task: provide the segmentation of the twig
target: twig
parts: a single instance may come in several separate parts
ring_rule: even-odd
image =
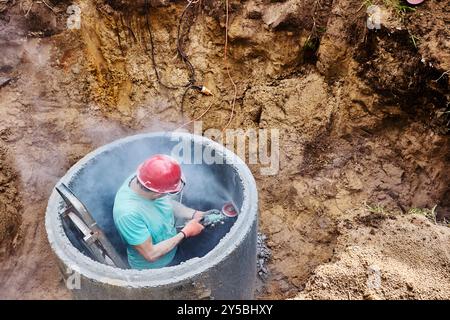
[[[443,74],[442,72],[441,76],[437,79],[433,81],[437,82],[444,76],[450,72],[450,70],[445,71]]]
[[[316,0],[314,4],[315,8],[318,4],[319,8],[323,8],[322,7],[320,0]]]
[[[54,13],[55,13],[55,9],[48,4],[47,3],[45,0],[40,0]]]
[[[360,7],[359,7],[356,11],[357,14],[366,4],[367,3],[363,2]]]
[[[180,56],[182,60],[187,66],[189,68],[190,74],[190,78],[188,83],[186,86],[192,85],[196,82],[195,75],[195,70],[192,64],[189,60],[186,53],[184,51],[181,44],[181,39],[183,35],[182,36],[181,28],[183,23],[183,19],[189,7],[193,4],[195,4],[199,2],[199,0],[192,1],[188,0],[188,3],[181,15],[180,17],[178,26],[177,31],[177,51]],[[189,33],[190,29],[190,25],[187,32]]]
[[[34,4],[34,1],[31,1],[31,4],[26,13],[24,16],[27,17]]]
[[[198,117],[183,124],[174,130],[175,131],[180,129],[195,121],[197,121],[199,120],[211,109],[212,105],[212,99],[207,109],[201,114]],[[214,95],[211,97],[214,98]]]
[[[184,117],[184,104],[188,91],[192,89],[201,90],[201,87],[194,85],[188,85],[190,86],[186,87],[183,93],[180,105],[180,110],[182,118]]]
[[[182,30],[181,26],[183,23],[183,19],[187,11],[191,6],[192,4],[196,4],[199,0],[192,1],[188,1],[187,5],[184,9],[180,17],[178,22],[177,35],[177,52],[181,57],[182,61],[185,63],[189,70],[190,76],[189,81],[185,84],[180,85],[178,84],[167,84],[162,81],[157,65],[155,54],[155,47],[152,30],[149,9],[149,0],[145,0],[145,17],[146,27],[149,34],[151,48],[150,49],[152,63],[153,67],[158,83],[165,88],[175,90],[183,87],[187,88],[195,83],[195,71],[194,67],[189,60],[187,56],[184,52],[181,46],[181,38]]]

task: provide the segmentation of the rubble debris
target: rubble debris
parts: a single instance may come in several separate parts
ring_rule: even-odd
[[[267,264],[271,256],[271,252],[269,248],[267,247],[266,242],[267,236],[261,233],[258,233],[257,240],[257,273],[259,277],[263,280],[267,279],[269,274],[267,266]]]

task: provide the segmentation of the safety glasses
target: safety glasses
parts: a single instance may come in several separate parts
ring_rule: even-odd
[[[180,193],[184,188],[186,183],[185,182],[183,178],[181,178],[181,186],[180,190],[173,192],[166,193],[172,195],[176,195]]]
[[[186,184],[184,176],[182,176],[181,179],[181,186],[180,190],[174,192],[160,193],[158,194],[165,194],[176,195],[182,192]],[[148,192],[159,193],[149,189],[140,183],[136,176],[132,179],[136,178],[136,181],[137,179],[139,185],[143,191]]]

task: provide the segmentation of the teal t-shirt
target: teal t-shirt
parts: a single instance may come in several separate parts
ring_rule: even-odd
[[[174,258],[176,251],[176,247],[168,253],[156,261],[152,262],[147,261],[133,246],[141,244],[150,237],[154,245],[176,235],[175,220],[172,206],[168,197],[164,197],[154,200],[147,199],[139,195],[129,188],[129,183],[134,175],[127,178],[116,194],[113,211],[113,218],[120,235],[127,245],[128,262],[133,269],[147,269],[160,268],[168,265]]]

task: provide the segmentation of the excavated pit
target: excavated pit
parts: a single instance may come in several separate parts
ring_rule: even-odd
[[[64,228],[59,215],[65,206],[55,190],[51,195],[46,214],[46,228],[51,246],[59,260],[63,271],[69,268],[80,273],[82,280],[80,290],[74,290],[74,296],[81,299],[110,298],[147,299],[162,299],[167,298],[194,299],[205,298],[234,299],[253,298],[256,272],[257,193],[252,175],[245,164],[218,144],[210,140],[189,134],[154,133],[134,136],[119,140],[94,151],[78,162],[60,181],[66,184],[85,205],[115,248],[126,258],[125,246],[115,228],[112,217],[112,208],[116,192],[125,179],[132,174],[138,164],[152,154],[160,153],[171,154],[172,149],[182,141],[189,141],[185,152],[192,152],[191,160],[183,154],[182,166],[187,184],[183,194],[182,203],[203,210],[214,208],[219,209],[228,201],[233,201],[240,210],[238,218],[228,219],[224,225],[216,225],[207,235],[215,234],[214,238],[201,236],[188,240],[196,243],[196,257],[176,266],[152,270],[124,270],[101,264],[88,257],[75,230]],[[202,164],[194,156],[200,152],[208,152],[223,160],[223,164]],[[67,272],[62,274],[67,278]]]
[[[448,37],[448,2],[426,1],[413,12],[399,13],[393,1],[374,1],[383,11],[381,29],[368,29],[366,7],[358,0],[314,1],[229,1],[228,59],[231,75],[237,87],[235,113],[231,110],[235,92],[224,65],[226,11],[224,2],[201,0],[186,14],[182,28],[182,47],[195,68],[198,84],[206,85],[215,94],[209,98],[189,89],[181,107],[184,89],[167,89],[157,80],[156,69],[164,84],[182,84],[189,80],[189,70],[177,54],[177,31],[186,1],[150,1],[148,29],[142,1],[100,0],[78,3],[82,12],[81,30],[68,30],[66,26],[69,1],[52,1],[58,12],[52,11],[43,3],[19,0],[7,2],[9,9],[0,14],[0,35],[3,51],[0,67],[0,138],[12,167],[3,165],[4,178],[0,195],[7,207],[1,216],[13,222],[14,229],[3,228],[5,257],[0,263],[0,297],[10,299],[68,299],[73,296],[62,281],[44,227],[45,208],[52,188],[68,168],[93,149],[119,138],[141,132],[172,129],[200,116],[204,128],[224,128],[230,119],[229,128],[276,128],[280,130],[280,172],[274,176],[260,176],[259,165],[251,165],[259,190],[260,229],[267,237],[267,245],[272,254],[267,266],[267,277],[255,297],[283,299],[298,296],[320,299],[364,299],[368,297],[399,299],[448,298],[450,291],[448,249],[450,230],[440,224],[450,219],[449,103],[448,96],[450,60]],[[367,266],[380,266],[384,281],[381,290],[367,290]],[[435,206],[437,223],[427,224],[419,215],[428,215]]]

